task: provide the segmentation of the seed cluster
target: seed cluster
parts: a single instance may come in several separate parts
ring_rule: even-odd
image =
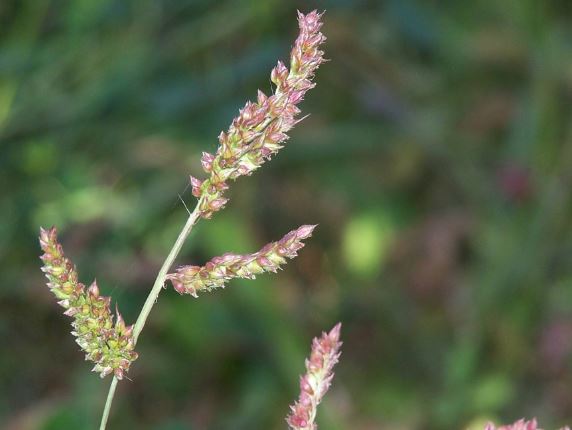
[[[298,19],[300,31],[291,52],[290,61],[290,71],[280,60],[271,72],[271,80],[276,86],[274,94],[269,96],[258,90],[257,102],[247,102],[233,121],[227,132],[221,132],[219,136],[219,146],[216,154],[204,153],[201,160],[202,168],[209,176],[205,181],[191,176],[192,194],[200,199],[201,217],[210,218],[213,213],[223,208],[228,200],[223,194],[228,187],[227,180],[234,180],[240,176],[249,175],[282,148],[282,144],[288,139],[287,133],[299,120],[295,119],[301,112],[297,106],[303,99],[306,92],[315,86],[312,79],[319,65],[324,62],[323,53],[319,48],[326,38],[320,31],[321,25],[321,14],[314,11],[305,15],[298,12]]]
[[[318,406],[330,386],[334,375],[333,368],[339,359],[341,346],[340,337],[341,324],[339,323],[328,333],[323,333],[321,337],[313,340],[312,348],[310,358],[306,360],[306,374],[300,378],[300,395],[298,400],[295,404],[291,406],[291,413],[286,419],[291,430],[316,430],[315,418]]]
[[[287,258],[293,258],[297,256],[297,251],[304,246],[303,240],[310,237],[315,227],[314,225],[304,225],[290,232],[277,242],[273,242],[266,245],[256,253],[242,255],[230,253],[215,257],[203,266],[180,266],[175,273],[167,275],[167,279],[171,281],[175,290],[181,294],[189,294],[196,298],[199,291],[209,291],[216,288],[224,288],[226,282],[234,278],[254,279],[256,275],[266,272],[276,272],[281,265],[285,263]]]
[[[99,373],[102,378],[113,372],[118,379],[122,379],[133,361],[137,358],[137,354],[134,350],[133,326],[126,326],[120,314],[117,310],[115,324],[110,309],[110,297],[100,296],[99,289],[95,281],[86,289],[85,285],[79,282],[77,272],[70,260],[65,257],[62,247],[58,242],[56,228],[50,229],[41,229],[40,236],[40,245],[44,253],[40,258],[44,263],[42,269],[48,280],[47,285],[58,300],[58,304],[65,309],[64,314],[73,318],[71,334],[76,337],[76,341],[86,353],[86,359],[96,363],[92,370]]]
[[[525,421],[524,419],[521,419],[516,422],[510,425],[495,427],[495,425],[491,423],[488,423],[485,428],[485,430],[543,430],[538,427],[537,420],[533,419],[529,421]],[[561,430],[571,430],[567,426],[560,429]]]

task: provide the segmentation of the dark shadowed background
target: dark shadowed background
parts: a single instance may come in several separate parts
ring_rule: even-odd
[[[108,429],[282,429],[312,337],[342,320],[344,346],[333,387],[319,410],[321,430],[481,429],[485,420],[512,421],[522,416],[538,416],[546,429],[572,421],[572,26],[572,5],[569,1],[505,0],[443,1],[401,0],[373,1],[185,0],[0,0],[0,428],[11,430],[97,429],[110,378],[101,382],[73,341],[69,323],[46,288],[39,264],[38,227],[57,225],[67,254],[77,264],[83,283],[97,277],[103,293],[114,297],[128,322],[133,323],[162,261],[187,216],[178,194],[192,207],[187,175],[200,175],[200,151],[215,151],[218,134],[259,87],[270,92],[269,72],[277,59],[286,60],[297,29],[295,10],[325,9],[326,63],[301,108],[312,115],[296,127],[286,148],[254,175],[232,184],[228,209],[197,225],[177,262],[199,264],[225,251],[251,252],[303,223],[320,223],[307,247],[277,275],[264,275],[194,299],[165,289],[136,347],[140,355],[116,396]]]

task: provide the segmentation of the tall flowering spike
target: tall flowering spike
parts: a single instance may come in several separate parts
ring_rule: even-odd
[[[209,291],[219,287],[224,288],[226,282],[234,278],[254,279],[256,275],[266,272],[276,272],[281,265],[285,263],[287,258],[293,258],[297,256],[297,251],[304,246],[302,240],[310,237],[316,225],[304,225],[290,232],[277,242],[269,243],[256,253],[242,255],[227,253],[212,259],[203,266],[183,266],[178,268],[176,273],[168,274],[166,278],[171,281],[175,290],[181,294],[189,294],[197,298],[198,291]]]
[[[291,430],[317,430],[315,419],[318,405],[329,388],[334,375],[333,368],[339,359],[341,346],[340,337],[341,323],[339,323],[328,333],[322,333],[322,336],[313,340],[310,358],[305,361],[307,373],[300,378],[300,395],[297,402],[289,408],[292,410],[286,420]]]
[[[216,154],[204,153],[201,161],[204,171],[210,176],[204,181],[192,178],[193,195],[202,199],[200,205],[201,217],[210,218],[213,213],[223,208],[228,200],[223,196],[228,180],[233,180],[243,175],[249,175],[280,149],[288,137],[286,133],[297,123],[300,111],[297,105],[303,100],[305,93],[315,85],[312,81],[315,72],[324,59],[320,46],[327,38],[319,31],[322,25],[321,14],[314,11],[306,15],[298,12],[299,34],[291,51],[289,70],[280,60],[271,72],[271,80],[276,87],[273,95],[268,96],[259,90],[256,102],[249,102],[239,111],[239,115],[233,120],[227,132],[222,132],[219,136],[219,146]]]
[[[40,257],[44,263],[42,269],[48,280],[48,286],[58,300],[58,304],[65,309],[64,314],[74,318],[72,325],[73,329],[72,334],[77,337],[76,341],[86,353],[86,359],[95,362],[94,371],[99,372],[102,378],[113,372],[118,379],[122,379],[133,361],[137,358],[137,354],[134,350],[134,343],[132,331],[132,326],[126,327],[121,316],[118,311],[115,324],[109,308],[111,298],[100,296],[99,289],[95,281],[86,289],[85,285],[79,282],[77,273],[74,266],[64,255],[62,247],[58,242],[56,228],[40,230],[40,244],[44,254]]]
[[[533,418],[532,420],[528,421],[521,419],[514,423],[510,425],[495,427],[494,423],[489,423],[485,426],[485,430],[543,430],[538,428],[537,421]],[[567,426],[560,429],[561,430],[569,430],[571,429]]]

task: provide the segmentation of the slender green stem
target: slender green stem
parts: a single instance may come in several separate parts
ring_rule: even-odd
[[[178,255],[186,239],[190,233],[194,225],[200,217],[200,212],[199,208],[201,203],[202,198],[197,204],[195,208],[187,220],[177,239],[160,269],[154,284],[135,323],[133,331],[134,341],[136,343],[152,308],[156,302],[159,294],[164,285],[165,279],[174,261]]]
[[[161,267],[151,290],[134,325],[133,334],[135,344],[136,343],[150,313],[152,308],[155,304],[160,293],[164,285],[165,279],[174,261],[178,255],[186,239],[190,233],[193,227],[200,217],[200,212],[199,208],[203,199],[201,198],[187,220],[178,237]],[[118,381],[116,377],[114,376],[109,390],[100,425],[100,430],[105,430]]]
[[[113,400],[118,381],[118,379],[114,376],[111,383],[108,394],[100,425],[100,430],[105,430],[106,426],[108,420],[112,402]]]

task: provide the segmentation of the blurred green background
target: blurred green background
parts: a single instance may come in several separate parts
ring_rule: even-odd
[[[258,88],[270,91],[269,72],[277,59],[286,59],[297,30],[295,10],[325,9],[326,63],[319,71],[316,86],[302,106],[311,115],[294,130],[286,149],[254,175],[232,184],[229,208],[197,226],[177,262],[200,264],[223,251],[251,252],[303,223],[320,223],[315,235],[284,271],[195,298],[178,296],[170,287],[163,292],[137,345],[140,357],[118,390],[109,429],[281,429],[290,404],[297,395],[297,381],[313,336],[343,321],[343,355],[332,389],[319,411],[321,430],[477,429],[485,420],[512,421],[522,416],[538,416],[546,429],[572,421],[572,121],[572,5],[571,1],[503,0],[448,1],[410,0],[254,1],[160,0],[0,0],[0,428],[12,430],[96,429],[110,380],[100,381],[68,333],[71,327],[45,286],[39,263],[38,226],[57,225],[67,254],[74,260],[85,283],[97,277],[103,291],[117,301],[128,322],[134,321],[162,261],[187,216],[178,194],[191,206],[195,203],[188,187],[188,174],[201,175],[200,152],[216,150],[217,135]]]

